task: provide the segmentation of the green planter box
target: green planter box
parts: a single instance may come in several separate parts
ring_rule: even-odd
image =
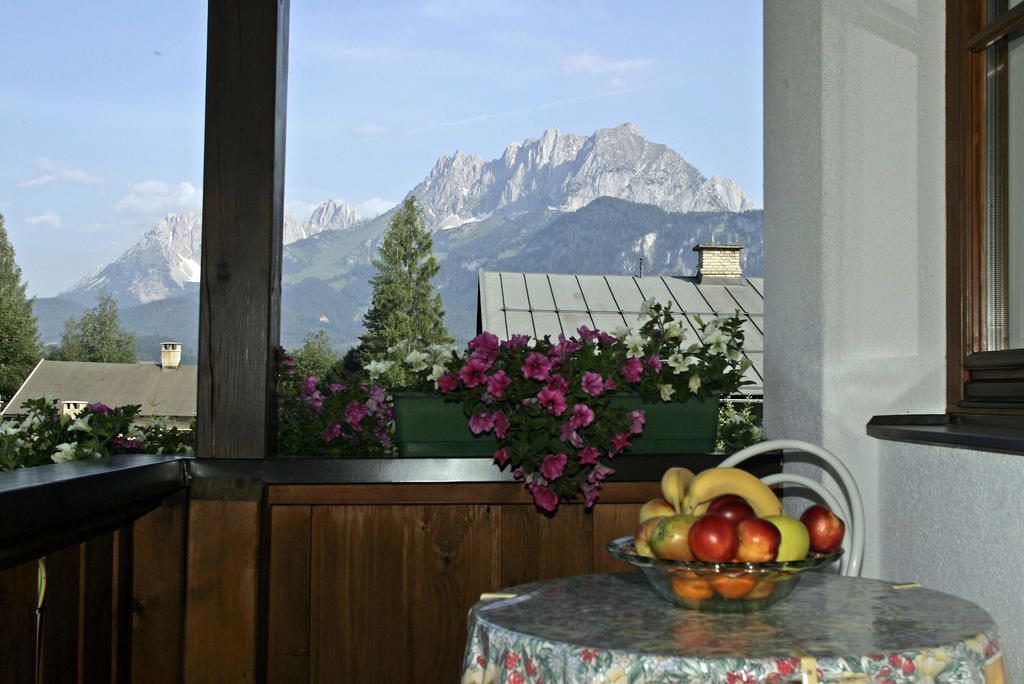
[[[497,441],[493,434],[475,436],[470,430],[460,402],[445,402],[440,395],[427,393],[397,392],[393,394],[395,414],[395,440],[400,458],[492,456],[498,448]]]
[[[715,395],[703,401],[691,397],[681,402],[644,402],[637,396],[622,396],[611,399],[611,405],[621,405],[631,410],[640,409],[645,412],[645,424],[641,438],[631,440],[630,454],[687,454],[710,453],[715,450],[719,405],[719,397]]]

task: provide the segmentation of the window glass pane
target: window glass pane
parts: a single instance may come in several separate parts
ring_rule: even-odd
[[[1006,138],[1008,146],[1007,161],[1007,201],[1008,283],[1008,347],[1013,348],[1024,348],[1024,38],[1018,37],[1009,42],[1007,63],[1008,97],[1008,107],[1006,127]]]

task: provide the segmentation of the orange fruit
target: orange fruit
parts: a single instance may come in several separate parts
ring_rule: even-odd
[[[754,575],[749,573],[745,573],[737,575],[731,575],[719,573],[712,576],[710,580],[711,587],[721,596],[732,599],[741,598],[747,595],[758,584],[758,578]]]
[[[774,579],[763,579],[756,587],[744,596],[745,599],[752,600],[765,598],[771,595],[775,589],[776,583]]]
[[[685,570],[680,572],[674,572],[669,575],[670,584],[674,593],[681,598],[698,601],[710,598],[714,595],[714,591],[708,581],[699,576],[693,571]]]

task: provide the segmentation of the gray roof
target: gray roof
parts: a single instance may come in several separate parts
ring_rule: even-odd
[[[22,414],[22,403],[26,400],[47,396],[63,401],[99,402],[111,407],[141,404],[140,417],[192,417],[196,416],[197,390],[197,366],[179,366],[175,369],[163,370],[159,363],[138,363],[134,364],[78,362],[42,360],[3,409],[3,415]]]
[[[514,334],[525,334],[533,337],[574,335],[580,326],[610,332],[620,327],[638,327],[642,302],[651,297],[664,304],[671,303],[675,318],[687,326],[689,339],[698,339],[695,317],[729,316],[738,312],[744,319],[745,353],[753,364],[746,377],[754,383],[743,388],[745,395],[763,396],[764,291],[762,278],[747,278],[553,274],[480,271],[478,282],[478,331],[486,330],[505,340]]]

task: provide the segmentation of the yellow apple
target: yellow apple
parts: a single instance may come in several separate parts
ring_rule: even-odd
[[[650,546],[655,556],[661,558],[688,561],[695,560],[689,545],[689,530],[699,518],[695,515],[679,514],[660,518],[651,535]]]
[[[796,561],[805,559],[810,549],[810,538],[807,528],[800,520],[784,515],[765,516],[764,518],[776,526],[781,534],[781,539],[776,558],[776,562]]]
[[[643,522],[648,519],[655,517],[676,515],[676,510],[666,499],[658,497],[650,500],[644,503],[641,508],[639,514],[639,522]]]

